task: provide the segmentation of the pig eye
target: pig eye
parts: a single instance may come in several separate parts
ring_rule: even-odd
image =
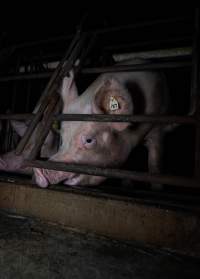
[[[82,136],[81,138],[82,144],[86,147],[90,148],[94,146],[96,143],[96,139],[93,137]]]

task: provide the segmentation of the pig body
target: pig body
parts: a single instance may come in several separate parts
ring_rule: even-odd
[[[155,173],[159,171],[159,166],[161,162],[163,133],[159,126],[154,126],[149,123],[136,124],[124,123],[71,122],[62,122],[61,133],[62,143],[57,153],[50,158],[49,160],[70,163],[85,164],[94,166],[105,167],[116,167],[121,165],[125,162],[133,148],[143,141],[149,149],[149,171]],[[168,107],[168,92],[164,76],[155,72],[120,72],[100,75],[87,89],[82,95],[78,96],[77,90],[72,72],[69,77],[64,77],[61,93],[63,101],[63,113],[76,114],[122,114],[126,115],[135,114],[145,114],[149,115],[154,114],[166,114]],[[46,187],[50,184],[55,184],[62,182],[67,185],[96,185],[102,182],[105,178],[101,177],[35,168],[34,173],[36,183],[42,187]]]

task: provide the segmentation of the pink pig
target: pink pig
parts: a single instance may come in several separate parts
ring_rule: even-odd
[[[132,149],[142,141],[148,146],[149,167],[149,171],[155,173],[159,171],[159,167],[161,160],[161,154],[162,132],[159,126],[154,126],[148,123],[137,124],[114,122],[116,123],[80,122],[73,122],[63,121],[61,127],[61,135],[62,143],[57,153],[48,160],[70,163],[84,164],[102,167],[117,167],[123,164],[127,159]],[[63,101],[63,113],[76,114],[119,114],[123,115],[140,114],[162,114],[166,113],[168,106],[168,92],[164,76],[158,73],[157,72],[123,72],[102,74],[90,85],[84,93],[79,96],[77,90],[72,72],[69,77],[64,78],[61,90],[61,94]],[[35,168],[34,173],[36,183],[41,187],[46,187],[50,184],[55,184],[62,182],[67,185],[96,185],[107,179],[103,177],[89,175]]]

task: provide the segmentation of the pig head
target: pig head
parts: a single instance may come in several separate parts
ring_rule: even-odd
[[[167,93],[163,76],[154,72],[124,72],[120,73],[113,73],[100,75],[79,97],[72,72],[69,76],[64,78],[61,90],[61,94],[63,101],[63,113],[76,114],[119,114],[130,115],[134,113],[149,114],[160,114],[165,113],[167,105]],[[111,123],[85,122],[73,122],[63,121],[61,127],[61,136],[62,142],[57,153],[50,158],[51,161],[63,162],[76,164],[84,164],[102,167],[116,167],[122,165],[127,159],[131,151],[138,143],[147,138],[151,133],[153,129],[152,124],[134,124],[118,122]],[[34,168],[34,174],[36,183],[42,187],[46,187],[50,184],[55,184],[62,182],[67,185],[97,185],[106,179],[104,177],[92,176],[67,172]]]

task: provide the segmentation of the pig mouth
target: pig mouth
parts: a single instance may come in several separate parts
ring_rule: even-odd
[[[46,188],[49,184],[50,183],[46,176],[43,174],[43,170],[41,169],[36,169],[35,167],[34,172],[34,177],[36,184],[43,188]]]
[[[35,168],[34,170],[35,176],[35,180],[38,185],[43,188],[49,187],[47,186],[50,184],[57,184],[61,182],[66,185],[77,185],[80,181],[81,176],[80,174],[72,173],[64,173],[63,175],[59,176],[57,176],[53,173],[48,172],[48,170],[39,169]],[[51,175],[49,176],[48,174],[50,173]]]
[[[69,178],[64,180],[63,183],[63,184],[68,185],[75,186],[73,185],[78,185],[81,179],[81,175],[79,174],[74,174],[73,176]]]

